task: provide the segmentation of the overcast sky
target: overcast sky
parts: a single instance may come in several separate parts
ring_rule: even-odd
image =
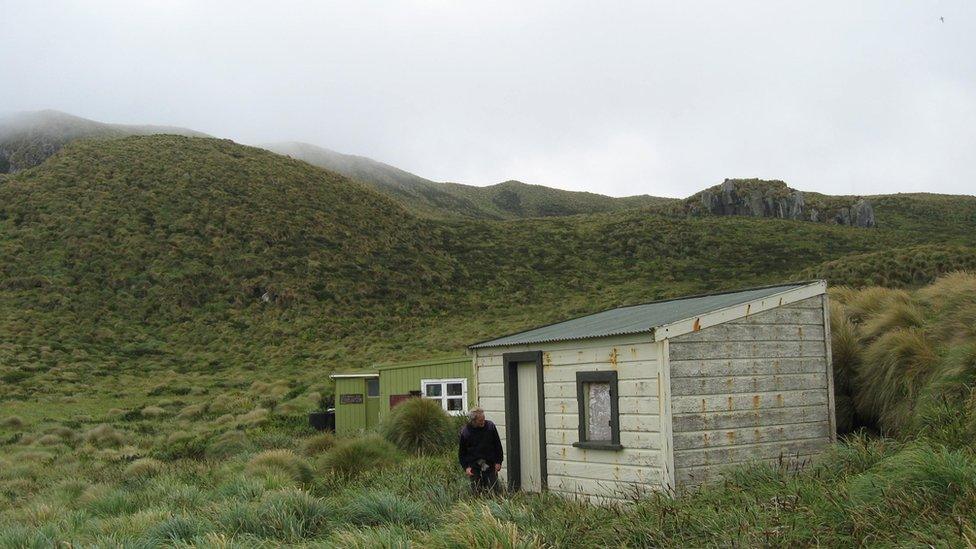
[[[836,194],[867,194],[921,191],[976,194],[976,1],[912,2],[571,2],[455,2],[451,1],[259,2],[60,2],[0,0],[0,111],[56,109],[107,122],[179,125],[250,144],[274,141],[304,141],[343,152],[368,156],[435,180],[485,185],[509,179],[613,195],[647,194],[682,197],[729,177],[781,178],[796,188]]]

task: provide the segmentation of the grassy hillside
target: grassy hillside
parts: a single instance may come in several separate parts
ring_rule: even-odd
[[[183,128],[161,126],[108,124],[94,121],[52,110],[25,112],[0,116],[0,174],[23,170],[40,164],[67,144],[77,139],[92,138],[109,138],[133,135],[170,134],[190,136],[205,136],[205,134]]]
[[[888,439],[861,433],[845,439],[803,470],[769,464],[730,468],[723,482],[690,494],[641,496],[626,506],[598,507],[547,495],[516,494],[495,499],[472,499],[448,445],[432,455],[417,456],[375,434],[343,440],[314,434],[305,425],[300,411],[315,406],[324,387],[287,379],[272,383],[251,382],[244,371],[210,384],[192,376],[168,374],[145,392],[125,386],[132,399],[105,411],[54,394],[37,397],[47,411],[2,404],[0,414],[0,545],[18,547],[52,546],[64,542],[86,545],[269,547],[281,545],[363,547],[462,547],[969,546],[976,537],[976,472],[973,381],[976,374],[976,275],[956,274],[914,293],[880,288],[833,290],[834,367],[839,393],[864,425],[886,432]]]
[[[677,200],[644,195],[622,198],[615,198],[594,193],[566,191],[538,185],[530,185],[516,181],[509,181],[488,187],[479,187],[454,183],[437,183],[369,158],[343,154],[305,143],[276,143],[263,146],[269,150],[292,157],[363,182],[377,190],[394,198],[414,213],[432,218],[493,219],[513,219],[570,215],[614,211],[625,209],[669,204]]]
[[[971,403],[973,279],[957,275],[919,291],[845,290],[836,294],[835,367],[849,422],[894,438],[857,438],[805,472],[758,466],[729,475],[729,483],[678,499],[650,498],[625,509],[601,509],[539,495],[487,502],[470,500],[449,455],[418,458],[403,455],[376,438],[341,442],[336,452],[306,429],[304,415],[330,397],[329,371],[459,351],[465,343],[582,313],[664,297],[769,283],[817,273],[859,285],[878,272],[911,287],[965,263],[976,242],[972,200],[925,195],[879,200],[877,229],[758,218],[673,216],[650,209],[522,220],[439,220],[417,215],[360,182],[269,152],[216,139],[152,136],[73,142],[43,164],[0,180],[0,546],[48,546],[58,542],[275,546],[283,543],[358,546],[394,545],[408,539],[421,546],[730,545],[960,544],[975,538]],[[367,474],[346,473],[341,463],[365,464]]]

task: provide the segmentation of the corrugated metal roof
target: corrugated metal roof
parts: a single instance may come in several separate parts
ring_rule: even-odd
[[[809,282],[796,283],[705,295],[685,297],[617,308],[474,344],[469,349],[583,339],[648,332],[653,328],[780,293],[809,285]]]

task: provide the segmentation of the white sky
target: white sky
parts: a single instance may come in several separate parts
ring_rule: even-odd
[[[453,2],[449,1],[261,2],[60,2],[0,0],[0,111],[52,108],[107,122],[179,125],[247,143],[296,140],[383,161],[431,179],[485,185],[509,179],[613,195],[647,194],[682,197],[729,177],[778,178],[797,188],[836,194],[867,194],[922,191],[976,195],[976,1],[697,2]]]

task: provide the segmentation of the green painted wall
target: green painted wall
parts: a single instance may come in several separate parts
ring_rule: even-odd
[[[468,408],[475,406],[477,402],[472,360],[467,357],[428,360],[395,364],[381,365],[376,368],[379,374],[379,397],[367,397],[367,377],[335,378],[336,435],[349,436],[374,427],[389,412],[391,395],[405,395],[421,389],[421,379],[449,379],[462,378],[467,379]],[[342,404],[341,399],[343,394],[350,395],[361,395],[362,404]]]
[[[395,395],[401,395],[421,390],[421,379],[432,379],[463,378],[467,380],[468,409],[476,404],[475,385],[473,378],[473,364],[471,358],[467,357],[430,360],[380,366],[376,367],[380,374],[380,417],[384,417],[390,408],[390,396]]]
[[[372,427],[378,419],[379,405],[379,398],[373,397],[367,397],[366,384],[368,378],[362,377],[354,378],[335,378],[335,393],[336,431],[338,435],[347,436]],[[343,395],[359,395],[363,403],[353,404],[340,402]]]

